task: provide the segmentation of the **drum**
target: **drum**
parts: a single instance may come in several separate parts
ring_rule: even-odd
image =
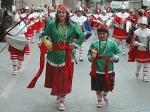
[[[20,35],[14,36],[7,35],[7,40],[10,45],[15,48],[19,50],[23,51],[24,49],[28,44],[28,42],[25,36],[24,35]]]

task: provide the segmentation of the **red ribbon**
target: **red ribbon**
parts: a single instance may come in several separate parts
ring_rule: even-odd
[[[105,69],[105,73],[106,85],[108,89],[108,90],[112,91],[112,89],[110,79],[108,72],[108,70],[109,58],[105,58],[106,62]],[[96,60],[100,58],[101,58],[100,54],[97,54],[96,58],[93,59],[92,64],[92,71],[91,69],[90,75],[91,77],[95,77],[96,75]]]
[[[96,58],[95,57],[92,61],[92,68],[91,66],[92,69],[90,73],[91,78],[92,77],[95,77],[96,75],[96,60],[100,58],[100,54],[98,54],[97,53]]]
[[[34,88],[36,83],[38,79],[41,75],[44,68],[45,56],[45,55],[48,51],[46,46],[43,44],[40,46],[40,66],[38,71],[32,80],[29,84],[27,88]]]
[[[106,83],[108,90],[112,91],[112,88],[109,75],[108,72],[108,70],[109,58],[105,58],[106,62],[105,69],[105,75]]]
[[[71,75],[72,73],[72,66],[73,68],[71,60],[71,56],[70,53],[71,55],[71,50],[69,45],[68,44],[60,43],[58,44],[53,45],[53,48],[52,49],[57,51],[62,50],[66,50],[66,54],[65,67],[65,75],[68,76],[73,76]],[[44,68],[45,56],[45,55],[48,51],[47,47],[43,44],[42,44],[40,48],[40,66],[38,71],[34,77],[29,84],[27,88],[34,88],[36,83],[38,79],[41,75]]]

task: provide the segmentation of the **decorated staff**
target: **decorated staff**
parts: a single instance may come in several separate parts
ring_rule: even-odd
[[[128,52],[129,56],[128,61],[131,62],[132,62],[136,61],[137,63],[136,71],[135,75],[138,79],[139,77],[139,73],[142,66],[143,66],[143,80],[144,82],[148,82],[149,81],[148,76],[148,72],[150,60],[150,29],[147,28],[148,22],[147,17],[143,17],[139,19],[140,28],[138,28],[138,29],[134,31],[134,37],[130,46],[129,53]]]
[[[56,96],[57,96],[57,106],[59,110],[65,110],[65,103],[64,105],[66,95],[70,93],[72,89],[73,69],[74,69],[73,56],[73,49],[80,47],[85,37],[85,36],[81,29],[74,24],[70,22],[69,16],[68,7],[63,4],[60,4],[57,9],[56,20],[52,22],[51,23],[50,21],[45,30],[41,35],[40,38],[41,39],[46,36],[48,36],[48,41],[49,39],[52,43],[52,50],[48,51],[47,55],[46,74],[44,87],[52,89],[51,94],[51,95]],[[36,75],[35,77],[29,85],[28,88],[33,88],[37,79],[36,80],[36,76],[39,77],[39,75]],[[41,54],[43,53],[42,48],[44,48],[44,51],[47,51],[43,45],[44,44],[40,43],[39,46],[41,49]],[[75,36],[77,37],[77,41],[75,42],[73,42],[73,37]],[[38,74],[40,74],[42,69],[41,68],[38,72]],[[43,63],[40,66],[42,65]]]
[[[104,24],[99,28],[97,30],[98,40],[95,42],[91,44],[88,54],[88,58],[92,63],[90,75],[91,79],[91,90],[95,91],[97,96],[97,102],[96,106],[99,107],[103,106],[104,103],[106,104],[108,103],[107,94],[108,92],[113,90],[114,86],[114,82],[115,76],[114,67],[113,63],[115,62],[115,63],[119,61],[120,50],[115,42],[109,39],[108,38],[109,34],[108,27]],[[103,101],[104,99],[104,102]]]

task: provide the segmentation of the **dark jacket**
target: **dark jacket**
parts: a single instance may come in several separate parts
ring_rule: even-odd
[[[5,30],[11,27],[12,25],[12,17],[9,15],[7,14],[9,13],[4,11],[3,20],[3,25],[2,23],[3,27],[4,31]]]

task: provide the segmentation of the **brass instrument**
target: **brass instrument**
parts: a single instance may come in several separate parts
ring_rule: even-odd
[[[48,36],[45,36],[41,38],[40,43],[45,45],[48,51],[51,51],[52,49],[52,43]]]

